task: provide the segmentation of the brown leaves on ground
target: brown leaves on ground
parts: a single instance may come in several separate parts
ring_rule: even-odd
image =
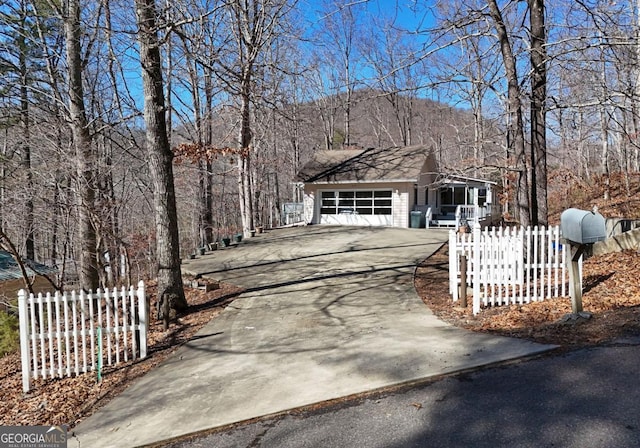
[[[134,381],[155,367],[181,345],[188,341],[196,332],[217,315],[241,292],[241,288],[221,283],[220,288],[207,292],[200,289],[184,288],[190,308],[187,312],[172,323],[168,331],[163,331],[162,322],[153,320],[148,333],[148,357],[142,361],[122,363],[117,366],[104,368],[102,380],[99,384],[95,373],[83,374],[76,377],[32,381],[30,392],[25,395],[22,391],[21,362],[19,352],[10,354],[0,359],[0,386],[2,399],[0,403],[0,425],[68,425],[72,427],[76,425],[121,392]],[[155,310],[156,286],[153,282],[147,285],[147,292],[151,300],[151,310]]]
[[[441,319],[454,325],[473,330],[529,339],[539,342],[570,346],[582,346],[595,345],[630,336],[640,336],[640,254],[635,250],[592,257],[586,260],[583,267],[583,309],[593,315],[591,319],[565,322],[561,319],[572,311],[570,298],[561,298],[521,305],[500,306],[483,308],[478,315],[473,316],[470,302],[467,308],[456,306],[448,292],[448,247],[445,245],[417,269],[415,282],[417,290],[425,304]]]
[[[570,298],[555,299],[523,305],[515,305],[482,309],[478,316],[473,316],[470,303],[466,308],[455,306],[448,292],[448,250],[446,244],[417,269],[415,281],[416,289],[428,307],[442,320],[468,329],[566,346],[580,346],[601,344],[620,338],[640,335],[640,255],[635,250],[589,258],[584,264],[584,310],[594,314],[590,320],[563,322],[562,317],[571,312]],[[149,356],[144,361],[124,363],[106,370],[101,383],[97,383],[95,374],[85,374],[77,377],[33,382],[31,393],[23,395],[22,388],[19,352],[0,358],[0,385],[2,397],[0,404],[0,425],[76,425],[121,392],[134,381],[155,367],[178,347],[186,342],[203,326],[222,311],[242,290],[230,285],[221,284],[221,288],[209,292],[185,287],[190,310],[173,323],[167,332],[162,331],[162,322],[154,321],[149,330]],[[155,285],[150,284],[147,289],[154,309]]]

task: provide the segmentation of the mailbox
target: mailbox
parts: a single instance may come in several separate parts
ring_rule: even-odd
[[[572,208],[570,208],[561,213],[561,230],[563,238],[571,242],[578,244],[589,244],[604,240],[606,236],[605,225],[605,220],[603,216],[596,211],[588,211]]]

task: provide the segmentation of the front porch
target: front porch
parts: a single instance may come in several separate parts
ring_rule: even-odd
[[[446,227],[457,229],[463,225],[478,223],[482,227],[494,225],[500,221],[501,213],[499,205],[494,203],[496,182],[456,176],[447,178],[427,187],[422,198],[417,193],[413,210],[423,213],[425,227]],[[418,203],[423,202],[423,206]]]

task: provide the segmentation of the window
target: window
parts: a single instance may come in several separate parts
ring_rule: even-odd
[[[463,205],[467,204],[466,199],[466,186],[456,186],[452,187],[444,188],[440,190],[440,206],[455,205]]]
[[[351,191],[344,191],[340,192],[337,192],[338,196],[338,213],[354,213],[355,209],[355,201],[354,203],[355,192]]]
[[[478,194],[478,204],[479,206],[483,206],[486,204],[487,194],[487,189],[485,188],[480,188],[476,191],[478,191],[477,196]]]
[[[323,191],[321,198],[321,214],[336,214],[336,192],[330,191]]]
[[[389,190],[386,191],[374,191],[374,215],[392,215],[392,192]]]
[[[321,214],[341,214],[356,213],[362,215],[392,215],[392,194],[391,190],[382,190],[364,191],[360,190],[358,191],[323,191],[321,194]]]
[[[464,187],[454,187],[454,205],[462,205],[466,204],[466,197],[465,193],[466,188]]]

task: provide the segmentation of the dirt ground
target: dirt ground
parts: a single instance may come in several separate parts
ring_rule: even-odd
[[[593,315],[590,320],[566,323],[561,318],[571,312],[570,300],[566,298],[533,303],[484,309],[474,317],[470,307],[464,308],[455,306],[448,292],[448,250],[446,244],[416,270],[415,286],[424,303],[441,319],[457,326],[473,330],[561,345],[568,348],[604,344],[622,338],[640,335],[640,256],[636,250],[590,258],[584,264],[585,292],[583,298],[584,309]],[[0,358],[0,425],[27,425],[46,424],[75,426],[126,388],[131,383],[159,364],[176,349],[187,341],[204,325],[219,314],[242,290],[233,286],[222,284],[220,288],[206,293],[199,289],[185,288],[190,310],[165,332],[160,322],[152,323],[149,333],[149,357],[142,361],[125,363],[105,371],[102,382],[98,383],[95,374],[86,374],[78,377],[34,382],[32,391],[25,396],[22,392],[19,352]],[[153,283],[147,287],[154,306],[155,289]]]
[[[585,261],[583,267],[583,309],[593,315],[589,320],[563,321],[564,316],[571,313],[571,300],[567,297],[521,305],[499,306],[482,309],[475,317],[472,312],[470,302],[467,308],[455,306],[448,292],[448,246],[445,245],[417,268],[415,281],[416,289],[424,302],[439,318],[454,325],[471,330],[527,339],[534,341],[572,347],[597,345],[632,336],[640,336],[640,255],[637,250],[592,257]]]
[[[185,288],[185,293],[190,307],[189,312],[172,323],[168,331],[164,331],[160,321],[153,320],[148,331],[148,357],[142,361],[122,363],[116,367],[105,368],[102,381],[98,384],[96,374],[84,374],[77,377],[33,381],[30,392],[25,395],[22,391],[21,364],[19,351],[0,358],[0,425],[66,425],[72,428],[120,393],[130,384],[158,365],[179,347],[189,340],[202,327],[221,312],[241,292],[240,288],[226,284],[220,284],[220,288],[207,292],[201,289]],[[148,283],[147,289],[151,302],[151,310],[155,309],[156,288],[154,283]]]

